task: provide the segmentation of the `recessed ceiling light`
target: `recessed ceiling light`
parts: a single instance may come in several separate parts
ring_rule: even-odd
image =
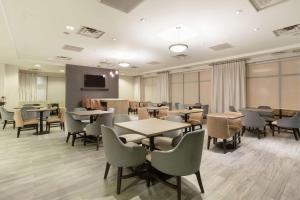
[[[147,20],[144,18],[140,18],[141,23],[142,22],[145,22]]]
[[[74,26],[68,25],[66,27],[67,30],[73,31],[75,28]]]
[[[37,64],[33,66],[37,67],[41,67],[41,65]]]
[[[257,31],[261,30],[258,28],[254,28],[253,31],[257,32]]]
[[[113,37],[112,40],[115,41],[118,39]]]
[[[188,45],[184,44],[174,44],[170,46],[169,49],[171,52],[177,53],[181,53],[187,50],[188,49]]]
[[[118,66],[124,67],[125,68],[130,66],[130,64],[128,63],[123,62],[118,64],[120,65]]]
[[[118,75],[119,73],[118,69],[117,71],[116,69],[115,74]]]
[[[236,10],[235,14],[238,15],[242,13],[242,10]]]
[[[105,74],[102,75],[105,79],[106,75]]]
[[[59,70],[59,72],[64,73],[66,71],[64,70]]]

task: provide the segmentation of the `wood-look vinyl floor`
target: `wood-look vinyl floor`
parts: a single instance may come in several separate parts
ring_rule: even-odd
[[[20,138],[16,139],[16,132],[9,124],[5,131],[0,130],[0,200],[95,200],[99,199],[104,200],[145,200],[149,199],[158,200],[171,200],[176,199],[176,191],[159,183],[147,189],[145,181],[137,178],[128,179],[123,181],[121,195],[116,195],[116,168],[111,168],[107,181],[103,180],[103,176],[106,162],[102,148],[97,152],[94,145],[90,144],[84,147],[79,140],[73,148],[70,143],[65,143],[66,134],[62,133],[58,128],[52,128],[51,134],[38,136],[32,135],[32,131],[22,132]],[[212,145],[211,150],[206,150],[206,141],[200,170],[205,190],[205,194],[200,193],[195,175],[183,177],[182,199],[191,200],[212,199],[233,200],[237,199],[270,200],[286,199],[287,200],[300,199],[300,141],[296,141],[292,135],[282,133],[274,137],[269,133],[266,138],[259,140],[250,133],[246,133],[239,148],[224,155],[221,149]]]

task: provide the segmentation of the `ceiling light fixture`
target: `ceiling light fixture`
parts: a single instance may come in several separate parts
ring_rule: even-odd
[[[112,38],[113,41],[116,41],[118,39],[116,38]]]
[[[242,12],[242,10],[236,10],[235,14],[238,15],[240,15]]]
[[[69,25],[68,24],[65,28],[70,31],[72,31],[76,28],[73,26]]]
[[[33,66],[37,67],[41,67],[41,65],[37,64]]]
[[[261,30],[258,28],[254,28],[253,31],[257,32],[257,31]]]
[[[118,75],[119,73],[118,69],[117,71],[116,69],[115,74]]]
[[[110,72],[110,76],[113,78],[115,76],[113,72],[111,70]]]
[[[169,45],[169,50],[172,52],[177,53],[181,53],[187,50],[188,49],[188,45],[184,44],[174,44],[170,46]]]
[[[104,78],[107,76],[104,74],[101,76]]]
[[[125,68],[130,66],[130,64],[125,62],[121,62],[120,64],[119,62],[119,66]]]
[[[142,22],[145,22],[147,20],[144,18],[140,18],[141,23]]]

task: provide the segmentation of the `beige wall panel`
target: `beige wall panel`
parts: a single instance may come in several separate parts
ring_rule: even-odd
[[[207,82],[200,82],[200,103],[204,104],[208,104],[211,105],[211,82],[209,81]]]
[[[175,73],[177,74],[172,74],[171,78],[171,82],[174,83],[182,83],[183,81],[183,73]]]
[[[282,108],[289,109],[300,109],[300,76],[285,76],[287,77],[282,77],[282,83],[281,100]]]
[[[198,72],[190,72],[188,73],[184,73],[184,82],[198,82]]]
[[[183,103],[183,83],[173,83],[171,84],[172,90],[172,97],[171,99],[173,103],[178,102]]]
[[[211,80],[211,70],[208,70],[204,71],[200,71],[200,81],[206,81]]]
[[[199,97],[198,95],[199,93],[198,82],[185,82],[184,87],[184,103],[187,104],[194,104],[198,102],[199,101]]]
[[[299,74],[300,72],[300,60],[299,58],[297,59],[290,60],[288,61],[284,61],[281,63],[282,67],[281,72],[282,70],[282,74],[286,75],[287,74]]]
[[[247,68],[247,77],[267,76],[279,75],[279,70],[278,66],[279,66],[278,62],[273,62],[271,63],[253,64],[248,65]]]
[[[279,100],[278,87],[279,81],[278,77],[272,77],[268,78],[253,78],[247,79],[247,106],[250,107],[256,107],[260,105],[267,105],[275,108],[280,106],[279,105]]]

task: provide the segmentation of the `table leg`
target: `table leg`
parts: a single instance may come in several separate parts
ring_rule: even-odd
[[[90,123],[93,123],[93,115],[90,115]]]
[[[188,114],[185,114],[184,116],[184,120],[187,124],[188,118]],[[186,127],[184,131],[186,134],[188,131],[188,129]]]
[[[153,110],[153,116],[155,119],[157,115],[155,114],[157,114],[157,110]]]
[[[279,118],[282,119],[282,109],[279,109]]]
[[[154,137],[150,137],[149,140],[150,140],[149,143],[150,141],[149,145],[150,147],[150,151],[154,151],[155,150]]]
[[[43,112],[40,112],[40,133],[43,134]]]

